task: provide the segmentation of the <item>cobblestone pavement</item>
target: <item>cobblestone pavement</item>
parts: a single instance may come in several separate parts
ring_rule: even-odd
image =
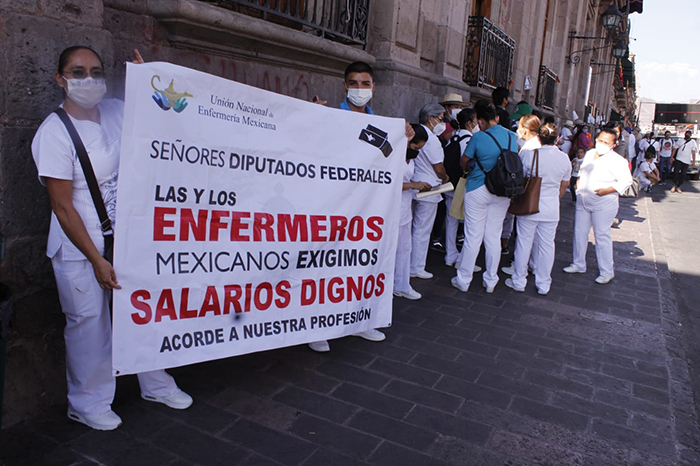
[[[394,322],[384,343],[374,343],[351,337],[331,342],[332,352],[321,355],[301,346],[200,364],[172,370],[182,388],[194,396],[196,404],[182,413],[140,400],[134,376],[120,379],[114,409],[125,420],[122,428],[110,433],[97,432],[66,420],[64,406],[2,431],[4,465],[292,465],[315,466],[373,465],[584,466],[699,465],[700,442],[688,368],[663,244],[650,196],[622,203],[619,228],[613,229],[616,259],[616,278],[608,285],[595,285],[596,270],[594,250],[590,246],[588,273],[567,276],[560,270],[570,262],[574,212],[567,195],[563,200],[552,289],[548,297],[538,296],[532,282],[523,294],[498,285],[493,295],[485,294],[476,276],[470,293],[462,293],[449,286],[454,270],[443,265],[441,255],[431,252],[428,269],[436,274],[432,280],[413,282],[424,297],[421,301],[394,300]]]

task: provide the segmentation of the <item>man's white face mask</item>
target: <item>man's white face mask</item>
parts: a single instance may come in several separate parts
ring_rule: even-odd
[[[363,89],[349,88],[347,95],[348,99],[351,103],[357,107],[363,107],[372,99],[373,95],[372,89]]]

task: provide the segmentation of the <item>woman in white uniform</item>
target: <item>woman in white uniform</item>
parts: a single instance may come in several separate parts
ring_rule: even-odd
[[[415,160],[414,180],[427,183],[434,187],[450,180],[443,165],[444,155],[442,145],[437,137],[445,131],[445,123],[443,122],[444,108],[435,102],[424,106],[419,113],[419,122],[428,133],[428,139]],[[413,200],[412,241],[412,246],[410,270],[410,276],[423,279],[430,279],[434,275],[425,270],[430,235],[435,219],[438,204],[441,199],[439,194]]]
[[[528,262],[531,255],[535,256],[534,265],[535,282],[539,294],[546,295],[551,288],[551,273],[555,256],[555,235],[560,216],[560,200],[568,187],[571,175],[571,166],[568,156],[556,147],[557,131],[548,125],[541,125],[538,131],[538,137],[542,147],[535,149],[522,149],[519,154],[522,159],[525,177],[534,176],[533,161],[536,154],[538,158],[537,173],[542,180],[539,201],[539,212],[531,215],[522,215],[517,217],[517,228],[518,232],[514,257],[514,271],[512,278],[506,279],[505,285],[517,291],[524,291],[527,282]],[[536,237],[538,241],[533,249]]]
[[[404,175],[403,180],[399,229],[395,264],[394,285],[393,295],[416,301],[421,298],[421,294],[413,289],[410,284],[410,262],[412,246],[411,230],[412,214],[412,202],[414,194],[419,191],[430,189],[430,184],[412,180],[414,173],[414,159],[418,156],[418,152],[425,144],[428,138],[428,133],[422,125],[412,125],[415,135],[408,145],[406,155],[407,166]]]
[[[586,273],[586,254],[590,229],[594,230],[596,255],[599,268],[599,275],[594,281],[599,284],[608,284],[614,277],[613,246],[611,235],[611,227],[619,207],[619,196],[633,183],[627,160],[613,151],[617,136],[613,129],[604,128],[597,137],[595,148],[588,151],[581,165],[576,191],[577,197],[575,220],[573,254],[573,263],[563,270],[567,273]]]
[[[32,142],[32,151],[40,181],[47,187],[52,207],[52,213],[47,252],[52,262],[62,309],[66,317],[65,337],[68,392],[68,417],[98,430],[113,430],[121,425],[121,418],[111,410],[116,384],[112,374],[110,305],[110,290],[120,288],[112,265],[103,257],[104,245],[99,219],[73,143],[65,126],[56,114],[52,113],[43,121]],[[106,90],[102,60],[94,51],[87,47],[77,46],[63,50],[55,77],[57,83],[67,94],[62,106],[69,116],[87,150],[109,217],[114,221],[123,111],[123,102],[111,99],[102,100]],[[180,390],[171,376],[161,370],[138,374],[143,399],[159,402],[176,409],[184,409],[192,405],[192,398]],[[137,52],[137,61],[142,61]]]

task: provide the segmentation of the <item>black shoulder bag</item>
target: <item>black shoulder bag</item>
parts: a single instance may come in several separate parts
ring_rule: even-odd
[[[104,250],[103,257],[112,264],[113,260],[113,247],[114,239],[112,223],[107,213],[106,209],[92,165],[84,145],[77,131],[70,118],[63,108],[59,108],[54,111],[59,117],[68,131],[76,150],[87,184],[100,221],[100,225],[104,241]]]

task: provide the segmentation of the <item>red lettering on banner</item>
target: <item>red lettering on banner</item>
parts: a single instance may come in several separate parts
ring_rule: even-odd
[[[330,216],[330,230],[329,241],[344,241],[347,227],[348,223],[348,218],[341,216]]]
[[[155,322],[160,322],[163,316],[166,316],[170,318],[170,320],[177,320],[177,316],[172,291],[171,289],[164,289],[159,298],[156,308]]]
[[[224,315],[228,315],[230,312],[230,307],[233,306],[235,313],[242,313],[243,311],[240,304],[240,299],[242,296],[242,289],[240,285],[226,285],[224,288]]]
[[[242,219],[250,218],[251,214],[247,212],[232,212],[231,219],[232,217],[231,229],[231,233],[230,237],[231,241],[248,241],[250,240],[249,236],[245,236],[241,234],[241,230],[245,230],[248,229],[249,225],[242,223]]]
[[[301,241],[304,242],[308,241],[308,232],[306,220],[306,215],[294,215],[293,217],[289,214],[278,214],[278,241],[286,241],[289,234],[289,240],[293,242]]]
[[[381,227],[384,223],[384,219],[381,217],[374,216],[367,219],[367,227],[371,232],[367,232],[367,239],[374,241],[378,241],[382,238],[383,232]]]
[[[262,233],[265,232],[266,241],[273,242],[275,238],[274,232],[272,227],[274,223],[274,216],[270,214],[266,213],[254,213],[253,234],[253,240],[257,242],[262,241]]]
[[[278,296],[275,300],[275,305],[280,309],[286,308],[290,304],[291,300],[291,295],[289,291],[291,287],[291,283],[285,280],[278,283],[275,289]]]
[[[213,210],[212,213],[210,228],[209,241],[218,241],[219,237],[219,230],[226,228],[230,225],[221,221],[222,218],[228,218],[230,214],[228,211]]]
[[[213,312],[215,316],[221,315],[221,311],[219,299],[216,288],[215,286],[208,286],[206,292],[204,299],[204,302],[198,316],[203,318],[209,312]]]
[[[180,240],[185,241],[189,240],[189,232],[192,231],[195,241],[206,241],[206,234],[208,214],[208,210],[199,210],[197,216],[196,222],[192,210],[183,208],[181,212],[180,235]]]
[[[131,297],[131,302],[132,306],[143,313],[143,315],[139,315],[138,313],[132,313],[131,316],[135,324],[140,325],[146,324],[151,321],[152,314],[152,310],[148,303],[140,300],[150,300],[150,293],[145,290],[136,290]]]
[[[311,242],[322,242],[327,240],[326,236],[322,236],[322,232],[326,232],[326,225],[319,223],[325,220],[325,216],[311,215],[309,218],[311,226]]]
[[[178,212],[176,208],[164,207],[155,207],[154,212],[154,241],[176,241],[176,234],[165,234],[164,229],[175,225],[175,220],[166,220],[164,215],[174,215]]]
[[[339,303],[343,301],[344,297],[344,288],[342,287],[343,281],[340,277],[335,277],[329,280],[328,289],[329,290],[328,295],[329,301],[332,303]]]
[[[195,318],[198,316],[198,310],[192,310],[188,309],[189,299],[189,288],[184,288],[181,290],[180,313],[180,319],[184,319]]]
[[[272,286],[269,282],[265,282],[256,287],[254,295],[254,303],[257,310],[264,311],[268,309],[272,305],[273,299],[273,295]],[[265,293],[265,300],[263,301],[261,297],[264,291]]]

